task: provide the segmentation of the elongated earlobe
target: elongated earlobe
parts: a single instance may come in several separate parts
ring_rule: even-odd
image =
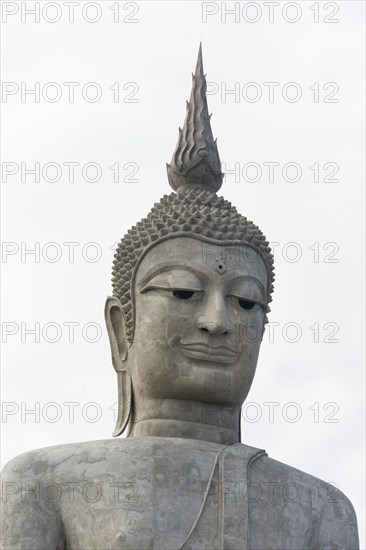
[[[127,425],[130,418],[132,405],[132,384],[130,375],[128,374],[126,370],[124,370],[117,373],[118,385],[118,416],[115,428],[112,435],[116,437],[122,434],[125,430]]]
[[[110,343],[113,366],[117,374],[118,388],[118,416],[116,425],[112,435],[116,437],[122,434],[126,428],[131,415],[132,401],[132,380],[127,370],[128,344],[126,336],[124,315],[120,301],[115,297],[108,297],[105,306],[105,319]]]

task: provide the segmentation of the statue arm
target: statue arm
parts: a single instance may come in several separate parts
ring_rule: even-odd
[[[50,498],[45,499],[45,488],[51,481],[47,471],[47,464],[43,462],[40,473],[36,475],[33,467],[35,460],[31,452],[17,457],[8,463],[3,470],[1,477],[2,492],[1,511],[1,549],[6,550],[20,549],[27,550],[67,550],[61,517],[57,510],[50,494]]]

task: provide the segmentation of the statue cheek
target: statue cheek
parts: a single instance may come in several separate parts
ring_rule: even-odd
[[[260,344],[262,337],[262,322],[255,320],[253,321],[249,321],[243,324],[242,331],[242,337],[243,341],[247,344],[252,345]]]
[[[141,339],[148,341],[153,341],[157,340],[164,341],[168,344],[173,343],[181,339],[184,334],[191,333],[193,328],[196,326],[190,315],[176,315],[159,313],[155,312],[155,317],[150,319],[143,319],[140,323],[136,323],[136,335],[139,335]]]
[[[262,340],[264,315],[262,311],[252,314],[249,311],[247,315],[242,315],[241,319],[233,323],[230,328],[231,339],[237,344],[241,345],[243,348],[247,348],[259,346]]]
[[[190,315],[176,314],[178,315],[170,316],[164,319],[165,323],[166,334],[167,340],[172,340],[172,343],[181,339],[187,334],[190,334],[195,327],[195,319]]]
[[[134,338],[137,345],[139,357],[144,356],[153,361],[153,357],[159,356],[162,363],[172,363],[172,357],[177,364],[178,359],[177,352],[179,349],[180,341],[186,337],[186,335],[192,334],[192,329],[195,325],[192,321],[192,317],[185,315],[179,315],[172,317],[168,315],[149,320],[136,325],[135,335]]]

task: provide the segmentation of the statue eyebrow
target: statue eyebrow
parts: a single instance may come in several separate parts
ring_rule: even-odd
[[[156,276],[166,271],[181,270],[185,270],[196,276],[197,268],[193,269],[185,263],[180,264],[175,262],[174,264],[167,263],[158,265],[151,268],[143,279],[143,280],[136,284],[139,289],[140,289]],[[266,291],[262,283],[255,277],[248,275],[239,275],[230,280],[231,285],[237,284],[241,282],[254,282],[258,287],[262,295],[264,303],[266,299]]]
[[[255,277],[248,275],[238,275],[238,276],[234,278],[230,281],[232,285],[239,283],[240,283],[243,279],[245,283],[246,281],[255,283],[258,286],[264,300],[266,296],[266,292],[265,288],[261,282]]]
[[[139,283],[137,283],[137,287],[140,288],[144,286],[152,279],[156,276],[166,271],[180,270],[184,270],[189,272],[195,275],[195,272],[197,272],[197,268],[194,270],[189,266],[186,265],[186,263],[178,264],[176,262],[173,264],[160,264],[158,267],[154,266]]]

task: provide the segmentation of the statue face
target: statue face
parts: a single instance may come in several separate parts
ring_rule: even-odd
[[[252,248],[244,245],[230,245],[209,244],[190,237],[177,237],[159,243],[146,254],[138,268],[135,280],[135,314],[136,324],[134,341],[128,351],[126,366],[132,378],[134,394],[140,398],[187,399],[214,403],[235,404],[243,402],[250,388],[255,372],[259,351],[267,302],[267,274],[264,262]]]

